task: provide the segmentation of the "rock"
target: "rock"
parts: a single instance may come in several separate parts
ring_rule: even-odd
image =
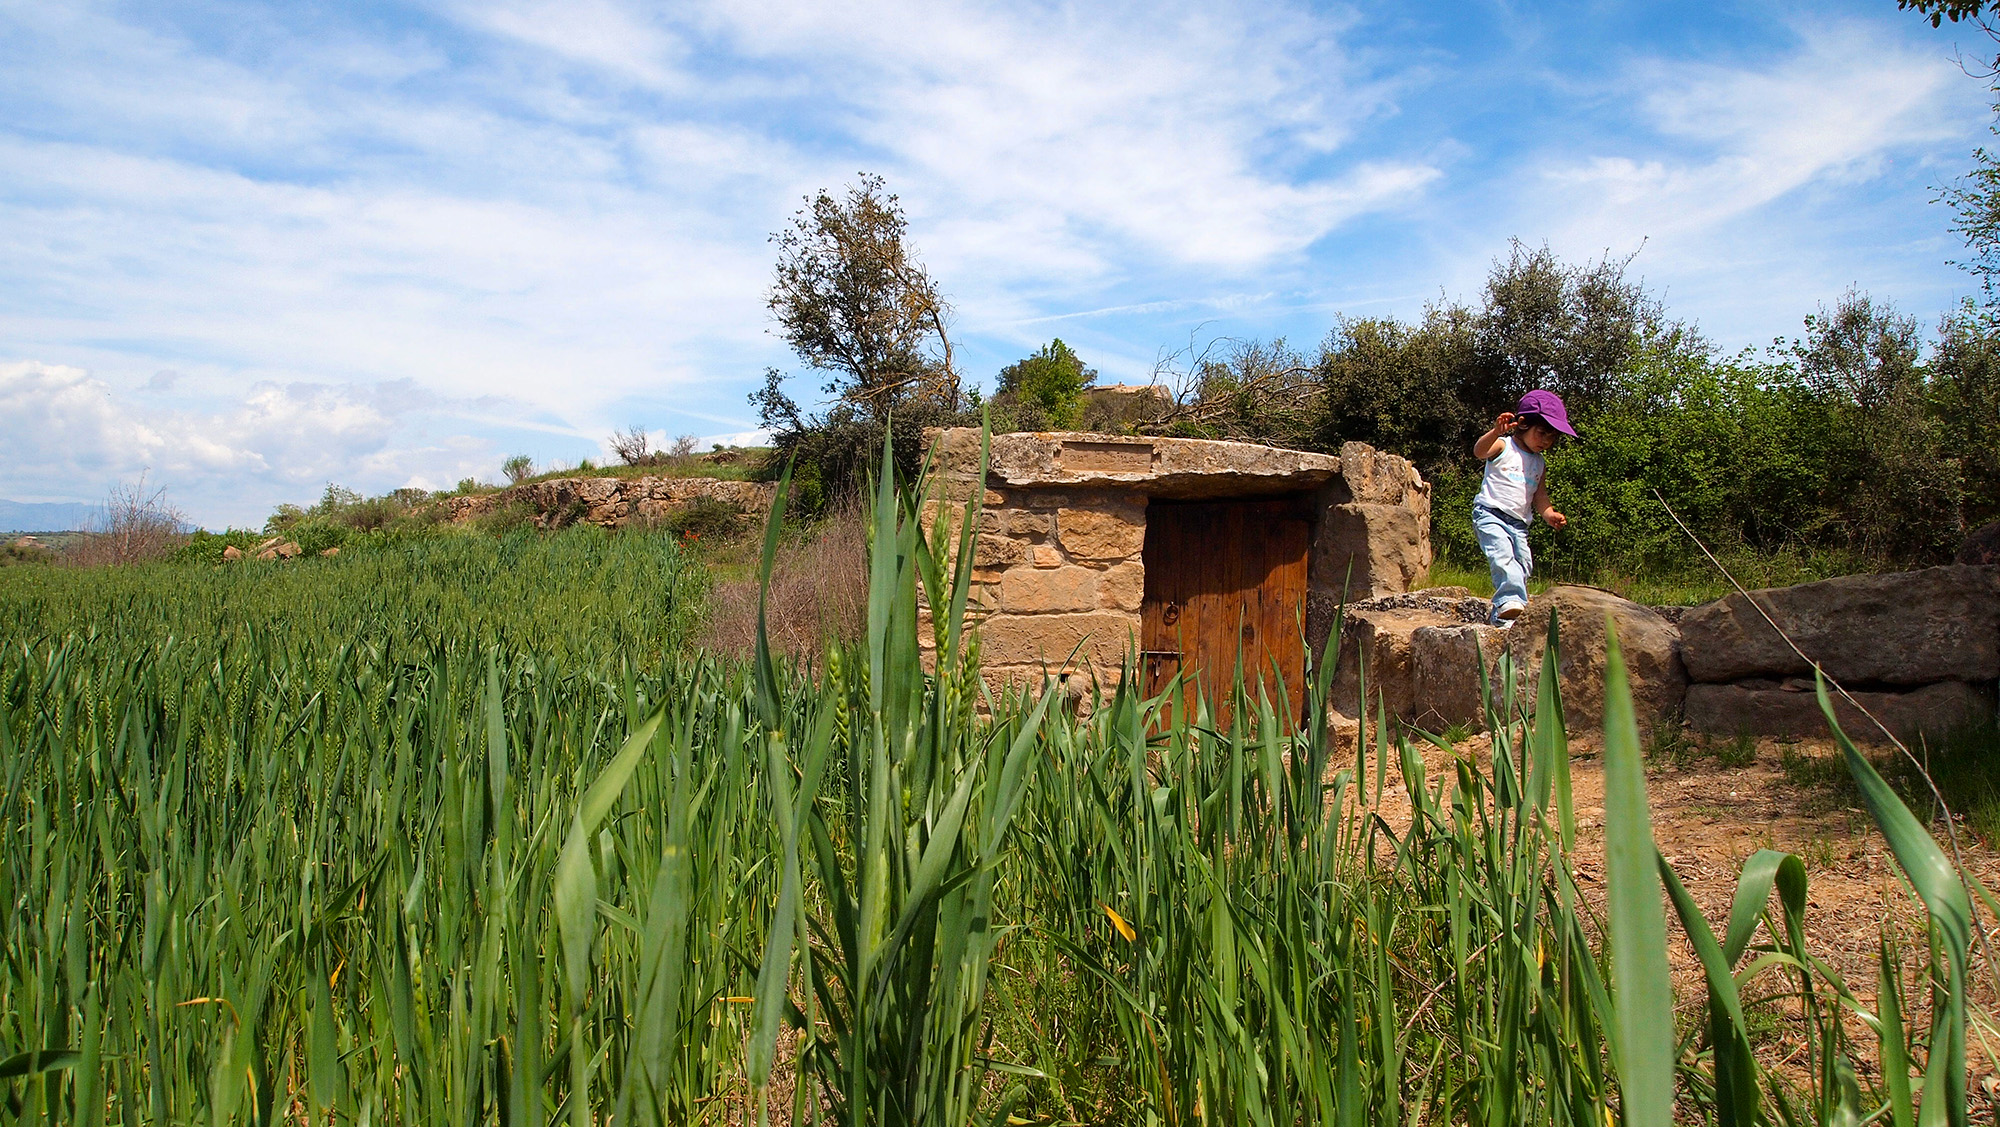
[[[1172,407],[1171,390],[1161,385],[1128,385],[1121,384],[1090,387],[1083,390],[1083,409],[1085,426],[1114,430],[1135,424],[1149,422],[1162,416]]]
[[[1364,443],[1350,441],[1342,444],[1339,457],[1340,474],[1348,495],[1343,500],[1354,503],[1376,505],[1404,505],[1414,497],[1422,498],[1422,510],[1428,515],[1430,488],[1412,463],[1400,456],[1380,451]]]
[[[1419,627],[1446,624],[1449,619],[1408,609],[1389,609],[1371,612],[1350,608],[1342,629],[1338,665],[1331,690],[1332,706],[1351,718],[1360,716],[1359,694],[1365,679],[1371,710],[1379,700],[1391,715],[1407,720],[1415,714],[1416,682],[1411,636]]]
[[[1430,489],[1410,461],[1357,442],[1344,443],[1340,450],[1340,477],[1322,492],[1320,528],[1313,542],[1311,566],[1315,588],[1356,600],[1409,591],[1428,571],[1432,563]]]
[[[1142,563],[1134,561],[1113,566],[1101,572],[1097,586],[1099,605],[1106,608],[1138,613],[1142,607],[1144,588],[1144,569]]]
[[[1978,566],[2000,565],[2000,520],[1995,520],[1979,527],[1967,535],[1955,558],[1956,564]]]
[[[1102,674],[1115,675],[1128,649],[1135,649],[1136,622],[1130,615],[1101,612],[1086,613],[995,616],[983,623],[980,630],[982,664],[1001,665],[1094,665]]]
[[[1339,457],[1239,442],[1067,432],[1023,432],[991,436],[990,485],[1043,488],[1071,486],[1122,487],[1156,498],[1191,499],[1244,497],[1309,490],[1335,479],[1341,468]],[[934,447],[940,472],[949,478],[976,474],[980,439],[977,427],[925,432]]]
[[[1984,681],[2000,677],[2000,567],[1947,566],[1900,573],[1847,576],[1804,585],[1750,592],[1809,657],[1820,662],[1830,676],[1850,686],[1909,686],[1949,680]],[[1717,683],[1756,677],[1812,676],[1812,665],[1794,651],[1739,593],[1689,612],[1682,621],[1683,657],[1692,681]]]
[[[1344,582],[1349,598],[1365,598],[1407,591],[1427,572],[1431,564],[1428,504],[1419,509],[1400,505],[1347,503],[1329,506],[1322,516],[1321,529],[1312,546],[1311,572],[1317,584],[1338,592]]]
[[[1484,727],[1485,711],[1481,685],[1481,665],[1494,691],[1499,692],[1498,659],[1506,645],[1506,632],[1485,624],[1458,624],[1420,627],[1411,634],[1411,653],[1415,676],[1412,714],[1407,718],[1414,726],[1438,733],[1458,724],[1477,730]]]
[[[233,545],[227,545],[222,554],[222,558],[227,561],[239,561],[244,558],[245,553]]]
[[[1531,599],[1528,611],[1507,634],[1509,650],[1530,694],[1537,691],[1550,614],[1556,615],[1560,627],[1558,669],[1565,721],[1572,731],[1601,726],[1604,714],[1607,641],[1606,620],[1614,625],[1626,665],[1635,711],[1642,730],[1663,722],[1678,722],[1689,680],[1681,655],[1681,633],[1657,611],[1594,587],[1557,586]]]
[[[1830,733],[1813,688],[1804,682],[1763,679],[1729,684],[1696,684],[1689,687],[1686,699],[1686,718],[1691,729],[1711,735],[1826,736]],[[1935,736],[1972,720],[1992,721],[1995,698],[1994,684],[1974,685],[1959,681],[1945,681],[1902,692],[1861,691],[1851,694],[1903,740],[1927,733]],[[1882,742],[1879,730],[1854,707],[1835,695],[1835,711],[1844,732],[1858,742]]]
[[[1097,609],[1099,572],[1080,566],[1073,565],[1052,569],[1012,569],[1004,573],[999,585],[997,612],[1009,614],[1027,614],[1053,612],[1079,612]]]
[[[338,555],[340,550],[336,545],[322,550],[319,554],[321,557],[330,558]]]
[[[1341,715],[1359,717],[1361,681],[1365,672],[1370,709],[1379,704],[1400,720],[1438,731],[1456,724],[1479,724],[1483,719],[1475,652],[1491,662],[1501,650],[1500,632],[1482,624],[1487,614],[1487,600],[1469,598],[1461,587],[1389,595],[1348,604],[1345,611],[1339,663],[1330,692],[1332,705]]]

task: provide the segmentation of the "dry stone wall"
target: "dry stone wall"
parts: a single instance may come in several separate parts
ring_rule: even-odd
[[[704,499],[724,503],[749,513],[768,509],[775,495],[775,484],[693,477],[644,476],[631,478],[603,477],[560,478],[530,483],[488,494],[449,498],[444,502],[447,518],[453,522],[470,520],[517,504],[532,509],[537,526],[552,529],[580,521],[615,529],[633,521],[657,520]]]

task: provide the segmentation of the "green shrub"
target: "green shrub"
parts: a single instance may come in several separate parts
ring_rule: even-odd
[[[667,513],[657,524],[660,530],[684,540],[719,542],[735,538],[745,528],[745,515],[737,506],[709,497],[700,497]]]
[[[994,400],[996,411],[1009,406],[1019,413],[1020,430],[1069,430],[1079,426],[1083,416],[1083,391],[1095,382],[1097,371],[1085,364],[1059,337],[1033,354],[1002,369],[998,376],[998,388]]]
[[[0,567],[34,564],[47,564],[54,561],[55,553],[36,542],[17,540],[9,541],[0,547]]]
[[[172,562],[186,564],[219,564],[227,562],[224,555],[226,549],[232,546],[247,554],[258,544],[270,538],[270,534],[254,530],[230,528],[220,533],[204,529],[192,533],[185,544],[171,557]]]

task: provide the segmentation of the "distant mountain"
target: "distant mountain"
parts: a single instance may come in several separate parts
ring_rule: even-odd
[[[74,502],[62,503],[26,503],[0,499],[0,532],[35,532],[80,530],[102,515],[102,508],[98,505]]]

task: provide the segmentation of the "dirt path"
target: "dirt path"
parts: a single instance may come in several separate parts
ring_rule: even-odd
[[[1647,783],[1657,844],[1719,934],[1725,929],[1742,864],[1757,849],[1772,848],[1799,855],[1808,873],[1807,943],[1810,950],[1840,974],[1865,1006],[1875,1005],[1879,938],[1888,925],[1899,939],[1906,983],[1913,982],[1924,940],[1924,910],[1899,877],[1886,843],[1852,791],[1838,782],[1846,776],[1832,740],[1766,741],[1749,748],[1687,749],[1668,762],[1649,764]],[[1578,820],[1577,878],[1599,921],[1603,918],[1603,769],[1599,746],[1578,740],[1571,748],[1572,793]],[[2000,1123],[2000,1042],[1976,1017],[1968,1039],[1974,1108]],[[1705,1001],[1705,982],[1693,952],[1669,907],[1670,948],[1681,1028],[1699,1020]],[[1771,1050],[1782,1060],[1802,1055],[1797,1003],[1767,1005]],[[1966,867],[1990,888],[2000,887],[2000,854],[1961,825],[1957,835]],[[1975,1003],[1989,1029],[2000,1025],[2000,991],[1975,945],[1972,973]],[[1393,782],[1383,800],[1384,819],[1399,830],[1407,823],[1407,795]],[[1452,753],[1427,747],[1426,770],[1433,782],[1451,765]],[[1456,745],[1489,767],[1490,739],[1480,734]],[[1872,1058],[1876,1037],[1856,1020],[1849,1030]],[[2000,958],[2000,929],[1982,914],[1996,958]],[[1763,996],[1779,984],[1770,978],[1745,997]],[[1927,1007],[1909,1018],[1928,1024]]]

